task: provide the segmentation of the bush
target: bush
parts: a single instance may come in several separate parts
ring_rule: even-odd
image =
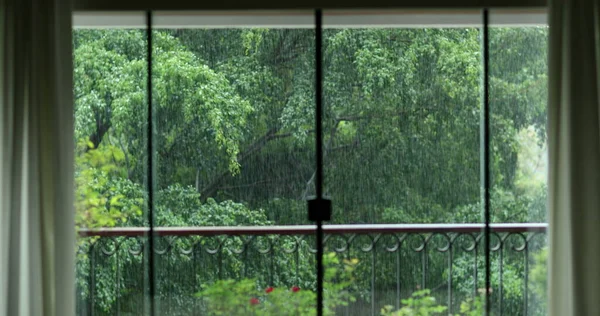
[[[404,306],[397,311],[393,311],[393,306],[389,305],[385,306],[381,311],[381,316],[426,316],[443,315],[447,308],[447,306],[437,305],[435,297],[430,296],[430,289],[424,289],[413,293],[410,298],[402,300]],[[460,313],[456,316],[479,316],[484,314],[484,304],[483,293],[482,296],[468,299],[460,304]]]
[[[315,315],[316,293],[309,289],[304,289],[294,286],[289,289],[271,287],[261,290],[260,282],[254,279],[243,279],[239,281],[233,280],[220,280],[206,287],[196,295],[202,299],[206,304],[208,315],[276,315],[280,316],[293,315]],[[351,293],[350,288],[354,282],[354,268],[358,262],[356,259],[339,261],[335,253],[324,254],[323,263],[325,267],[324,276],[324,315],[334,315],[336,306],[346,306],[349,302],[353,302],[355,298]]]

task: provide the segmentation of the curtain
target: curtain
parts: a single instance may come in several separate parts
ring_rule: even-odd
[[[548,128],[549,160],[549,225],[550,229],[549,286],[549,299],[550,315],[557,316],[575,315],[580,316],[600,314],[600,201],[600,58],[600,0],[552,0],[549,7],[550,44],[549,51],[549,124]]]
[[[74,273],[75,235],[73,209],[73,113],[71,35],[71,5],[68,1],[52,0],[0,0],[0,315],[20,316],[29,315],[50,315],[65,316],[74,315]]]

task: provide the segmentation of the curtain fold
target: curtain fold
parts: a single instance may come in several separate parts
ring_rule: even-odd
[[[74,315],[74,258],[75,240],[73,198],[73,115],[71,33],[71,1],[51,0],[0,0],[0,315],[20,316],[29,315]]]
[[[600,270],[598,266],[600,259],[600,96],[600,0],[551,0],[549,8],[550,34],[549,61],[549,124],[548,128],[549,152],[549,222],[550,226],[549,297],[550,316],[586,315],[598,315],[600,311]]]

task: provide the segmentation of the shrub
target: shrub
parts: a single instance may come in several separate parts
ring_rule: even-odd
[[[206,287],[196,295],[206,302],[207,315],[276,315],[280,316],[293,315],[315,315],[316,294],[313,290],[300,288],[295,285],[289,289],[283,288],[268,287],[262,291],[256,279],[243,279],[238,281],[234,280],[220,280]],[[349,289],[354,282],[353,272],[358,260],[339,260],[335,253],[324,254],[323,263],[325,267],[324,276],[324,315],[333,315],[336,307],[345,305],[356,300]]]

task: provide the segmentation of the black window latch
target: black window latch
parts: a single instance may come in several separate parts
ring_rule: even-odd
[[[322,198],[317,198],[308,200],[308,219],[311,221],[329,221],[331,218],[332,209],[332,205],[331,200]]]

